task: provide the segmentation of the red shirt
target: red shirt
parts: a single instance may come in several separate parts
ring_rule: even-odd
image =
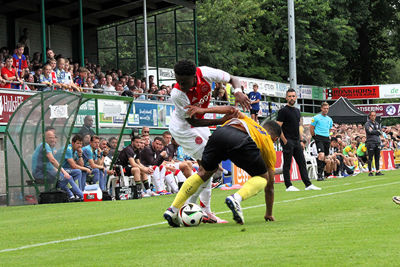
[[[212,95],[211,87],[210,83],[205,80],[201,71],[199,67],[196,70],[196,75],[197,81],[195,86],[191,88],[188,92],[185,92],[189,99],[191,105],[199,106],[199,107],[203,108],[207,108],[209,105]],[[204,115],[196,115],[196,119],[200,119],[204,118]],[[176,83],[174,87],[175,88],[181,91],[180,87],[178,83]]]
[[[10,77],[16,76],[16,71],[13,67],[11,70],[7,69],[7,67],[3,67],[1,70],[1,75],[5,80],[5,76],[3,75],[7,75],[8,79]],[[6,83],[0,86],[3,88],[11,88],[11,84],[10,83]]]

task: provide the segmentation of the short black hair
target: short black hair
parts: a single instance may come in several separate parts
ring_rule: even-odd
[[[154,141],[158,141],[162,142],[163,145],[165,145],[164,139],[161,137],[158,136],[154,138]]]
[[[131,138],[131,142],[133,143],[136,139],[140,139],[142,138],[138,135],[133,136]]]
[[[76,134],[72,139],[72,143],[77,143],[75,142],[79,141],[83,142],[83,138],[82,135],[78,134]]]
[[[196,67],[195,63],[189,60],[181,60],[177,62],[174,67],[174,71],[176,75],[185,76],[194,76],[196,73]]]
[[[295,92],[297,94],[295,90],[296,89],[290,88],[286,91],[286,95],[291,92]]]
[[[268,120],[268,121],[263,122],[262,127],[263,127],[267,130],[270,135],[274,137],[278,137],[278,139],[281,135],[281,127],[277,122],[272,120]]]
[[[331,142],[338,142],[338,139],[335,137],[331,137]]]

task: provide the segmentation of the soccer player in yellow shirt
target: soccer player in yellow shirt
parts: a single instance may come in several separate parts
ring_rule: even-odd
[[[266,213],[264,217],[266,221],[275,221],[272,213],[274,198],[274,175],[276,159],[276,153],[273,144],[279,137],[281,133],[281,127],[274,121],[268,121],[262,126],[250,119],[250,118],[239,112],[238,118],[234,118],[228,121],[214,132],[208,141],[203,153],[198,173],[189,177],[182,186],[171,206],[164,212],[164,217],[172,227],[179,227],[178,212],[188,198],[197,191],[200,186],[209,179],[217,169],[220,162],[224,160],[229,159],[237,166],[247,172],[251,177],[238,192],[226,198],[225,202],[231,210],[233,214],[233,219],[240,224],[244,224],[244,219],[241,207],[240,202],[249,198],[255,195],[264,189],[265,193],[266,209]],[[188,111],[189,115],[200,114],[205,114],[202,108],[191,106]]]

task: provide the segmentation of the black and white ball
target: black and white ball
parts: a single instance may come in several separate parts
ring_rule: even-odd
[[[196,226],[197,226],[202,222],[204,214],[199,206],[193,203],[190,203],[186,204],[180,209],[178,214],[182,224],[187,227]]]

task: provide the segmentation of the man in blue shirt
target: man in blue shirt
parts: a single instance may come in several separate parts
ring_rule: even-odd
[[[321,113],[313,117],[310,128],[310,132],[314,139],[317,148],[318,156],[317,160],[318,170],[318,181],[324,181],[323,173],[325,165],[325,156],[329,156],[330,140],[330,130],[333,126],[333,122],[331,118],[327,114],[329,110],[329,104],[324,101],[321,105]]]
[[[253,86],[253,91],[248,94],[248,98],[250,99],[251,109],[250,108],[251,117],[254,121],[258,123],[258,113],[260,109],[259,104],[259,103],[261,99],[261,95],[258,91],[258,86],[259,85],[255,84]]]
[[[90,144],[82,148],[84,164],[84,167],[91,169],[91,172],[94,176],[93,183],[96,183],[103,179],[104,173],[104,157],[107,155],[101,152],[100,145],[100,139],[97,135],[93,135],[90,140]],[[83,170],[82,177],[80,185],[82,192],[86,184],[86,179],[88,172]]]
[[[35,149],[32,160],[33,175],[37,183],[41,180],[47,179],[47,183],[52,184],[57,183],[57,171],[60,165],[58,161],[54,158],[54,148],[56,144],[56,140],[55,129],[51,127],[47,127],[45,131],[45,145],[43,150],[43,143],[39,144],[39,146]],[[81,198],[83,198],[82,192],[78,188],[68,172],[62,167],[59,174],[58,185],[62,190],[66,191],[70,199],[75,199],[74,193]],[[70,184],[72,188],[72,192],[67,186],[67,184]]]
[[[63,164],[63,168],[73,177],[74,181],[78,180],[79,188],[75,183],[74,187],[78,187],[77,188],[83,197],[82,191],[80,189],[82,182],[82,172],[91,173],[91,169],[84,167],[83,155],[82,146],[83,140],[82,136],[78,134],[73,137],[70,144],[68,146],[65,155]]]

